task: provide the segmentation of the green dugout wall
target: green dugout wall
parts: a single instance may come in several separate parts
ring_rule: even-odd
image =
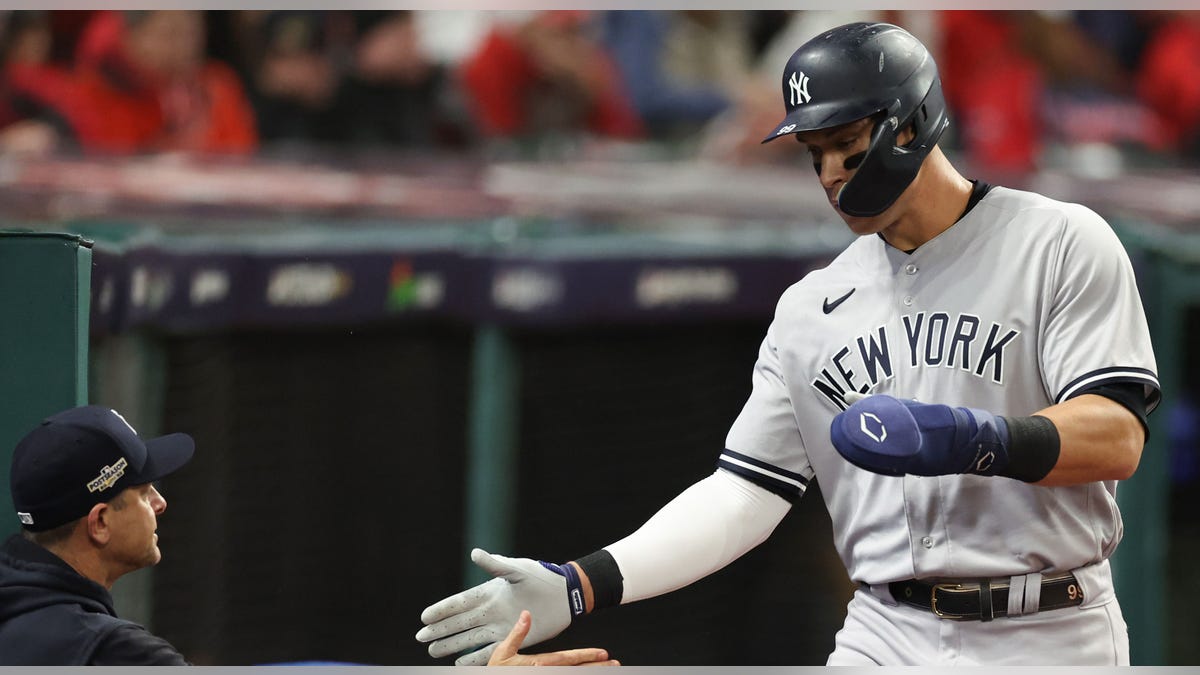
[[[0,457],[4,478],[0,485],[0,535],[6,536],[18,530],[19,524],[11,509],[9,470],[13,446],[39,420],[51,413],[87,402],[88,342],[92,242],[76,235],[22,232],[0,232],[0,412]]]

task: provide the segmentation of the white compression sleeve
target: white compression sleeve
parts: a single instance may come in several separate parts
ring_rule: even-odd
[[[659,595],[683,587],[722,568],[765,540],[788,512],[790,505],[785,499],[730,472],[719,468],[715,473],[691,486],[667,504],[634,533],[604,548],[611,554],[623,576],[623,604]]]

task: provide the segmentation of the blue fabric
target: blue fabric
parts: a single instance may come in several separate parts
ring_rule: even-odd
[[[1008,462],[1008,431],[1003,419],[983,410],[897,399],[887,395],[875,395],[860,400],[835,417],[831,426],[831,440],[841,455],[856,466],[879,474],[895,476],[910,474],[928,476],[967,473],[992,476],[1002,471]]]
[[[725,109],[730,103],[726,96],[716,88],[683,86],[673,83],[661,66],[660,51],[668,35],[670,16],[666,11],[606,11],[603,16],[603,40],[620,72],[627,91],[644,122],[651,125],[667,124],[678,121],[693,122],[707,121]]]
[[[586,608],[581,579],[575,569],[570,565],[560,565],[543,561],[538,561],[542,566],[551,571],[562,576],[566,579],[568,600],[572,619],[586,612]]]

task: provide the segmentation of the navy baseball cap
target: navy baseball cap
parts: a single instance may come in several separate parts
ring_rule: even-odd
[[[47,418],[16,445],[13,455],[10,476],[11,493],[18,518],[25,529],[36,532],[51,529],[86,515],[95,504],[109,501],[128,487],[154,482],[180,468],[190,460],[194,451],[194,440],[186,434],[174,433],[145,441],[117,412],[106,407],[93,405],[73,408]]]

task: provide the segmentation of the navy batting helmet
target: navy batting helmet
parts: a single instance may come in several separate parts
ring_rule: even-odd
[[[895,202],[916,176],[923,161],[949,124],[936,64],[923,44],[903,29],[886,23],[852,23],[832,29],[803,44],[790,58],[783,72],[782,89],[787,115],[763,143],[788,134],[830,128],[868,117],[876,117],[870,144],[853,178],[840,189],[837,197],[839,209],[852,216],[872,216],[883,212]],[[897,145],[897,135],[911,124],[916,136],[904,146]]]

